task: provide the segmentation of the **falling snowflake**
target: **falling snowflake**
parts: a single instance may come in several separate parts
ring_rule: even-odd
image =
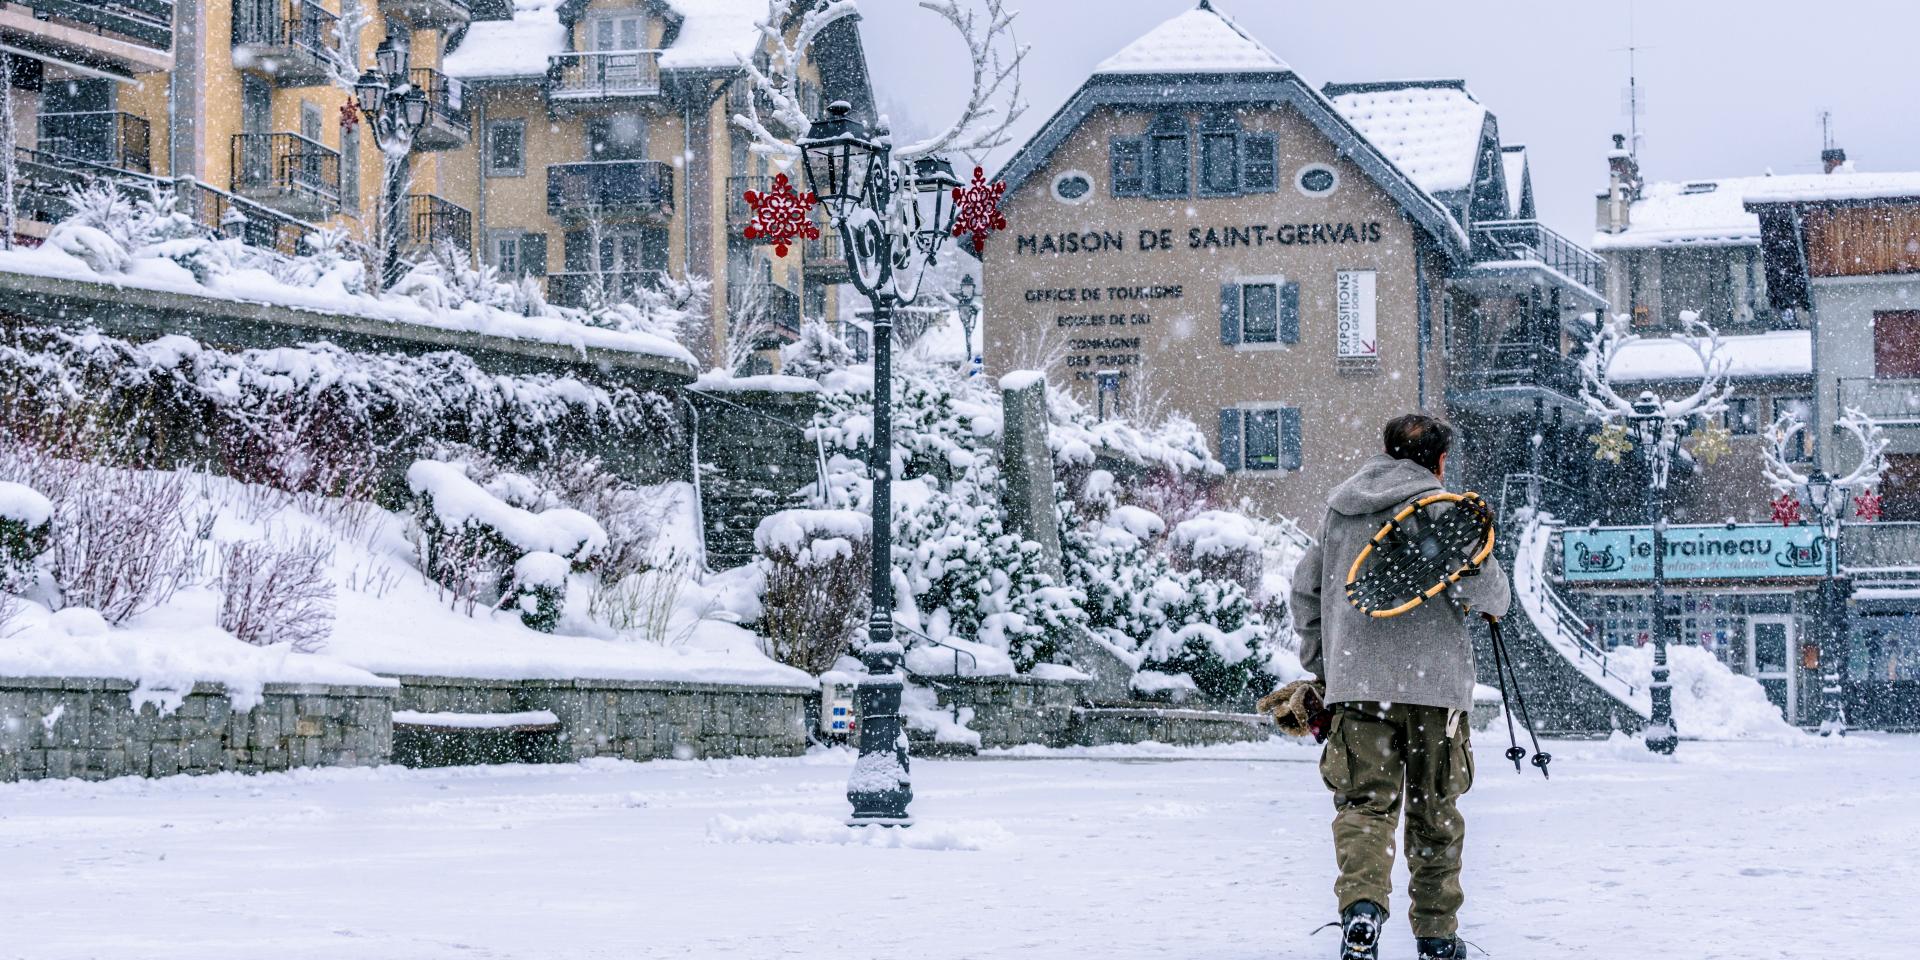
[[[1618,463],[1623,455],[1633,450],[1633,443],[1628,439],[1626,426],[1619,424],[1612,424],[1604,427],[1589,440],[1597,447],[1594,453],[1595,459]]]
[[[1883,514],[1882,496],[1871,489],[1867,489],[1853,499],[1856,517],[1869,522],[1878,522]]]
[[[818,240],[821,232],[808,216],[809,212],[819,201],[813,192],[801,194],[794,190],[786,174],[782,173],[775,176],[770,190],[763,192],[748,190],[742,196],[755,215],[743,232],[745,238],[751,240],[765,238],[773,243],[775,256],[785,258],[795,238]]]
[[[1006,190],[1005,182],[986,183],[983,167],[976,167],[971,185],[964,188],[954,188],[953,195],[956,211],[952,235],[956,237],[971,235],[976,253],[983,252],[986,240],[991,231],[1008,229],[1008,221],[998,206]]]
[[[1790,493],[1783,492],[1771,502],[1772,514],[1772,519],[1784,526],[1789,526],[1802,520],[1801,507],[1800,502]]]
[[[1716,425],[1709,424],[1700,431],[1691,449],[1691,453],[1698,459],[1710,466],[1716,464],[1719,459],[1731,452],[1728,431]]]

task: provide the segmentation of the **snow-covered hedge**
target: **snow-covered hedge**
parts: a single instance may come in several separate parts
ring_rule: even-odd
[[[48,546],[54,507],[48,498],[25,484],[0,480],[0,588],[6,587],[17,577],[24,574],[38,556],[45,552]]]
[[[762,613],[757,625],[768,654],[777,661],[817,675],[827,670],[846,652],[868,606],[872,529],[869,515],[843,510],[788,510],[772,514],[760,522],[753,537],[760,556],[756,562],[763,576]]]

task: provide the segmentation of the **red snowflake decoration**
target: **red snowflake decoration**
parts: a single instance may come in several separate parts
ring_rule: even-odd
[[[1869,488],[1853,499],[1856,517],[1869,522],[1878,522],[1882,514],[1882,496]]]
[[[976,167],[971,185],[964,188],[954,188],[953,195],[956,211],[952,235],[956,237],[971,235],[976,254],[982,252],[990,231],[1007,229],[1008,221],[998,205],[1006,190],[1005,182],[986,183],[983,167]]]
[[[1800,503],[1791,493],[1782,493],[1771,502],[1772,512],[1772,519],[1784,526],[1789,526],[1803,519],[1801,514]]]
[[[356,127],[360,120],[360,113],[355,103],[350,100],[343,103],[340,108],[339,119],[339,125],[342,130],[347,130]]]
[[[821,236],[819,229],[809,218],[809,210],[819,202],[815,193],[796,193],[786,174],[777,174],[772,183],[772,189],[766,192],[746,191],[742,196],[754,213],[754,217],[742,234],[749,240],[765,238],[773,243],[776,256],[785,257],[792,241],[797,238],[816,240]]]

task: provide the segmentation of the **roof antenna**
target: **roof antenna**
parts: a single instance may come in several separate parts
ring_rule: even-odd
[[[1642,145],[1642,134],[1639,128],[1640,118],[1646,113],[1646,105],[1637,83],[1637,53],[1647,48],[1637,44],[1636,2],[1629,0],[1629,44],[1624,48],[1615,48],[1629,53],[1629,84],[1623,92],[1623,111],[1629,116],[1630,132],[1627,146],[1628,152],[1638,160],[1638,152]]]

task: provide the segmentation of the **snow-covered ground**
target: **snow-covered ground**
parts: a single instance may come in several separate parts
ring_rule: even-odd
[[[838,824],[851,755],[840,751],[791,760],[475,768],[438,771],[334,770],[275,775],[0,786],[0,856],[9,882],[0,902],[0,957],[550,958],[745,957],[1320,960],[1333,955],[1332,934],[1307,935],[1331,913],[1330,807],[1308,747],[1279,742],[1206,751],[1127,748],[916,764],[915,829],[856,833]],[[1873,736],[1796,743],[1683,743],[1677,760],[1654,760],[1634,742],[1555,744],[1554,779],[1516,775],[1483,734],[1477,786],[1463,804],[1470,822],[1464,935],[1500,958],[1772,958],[1909,956],[1920,925],[1908,902],[1920,885],[1911,839],[1920,829],[1920,738]],[[1413,957],[1398,895],[1386,958]]]

